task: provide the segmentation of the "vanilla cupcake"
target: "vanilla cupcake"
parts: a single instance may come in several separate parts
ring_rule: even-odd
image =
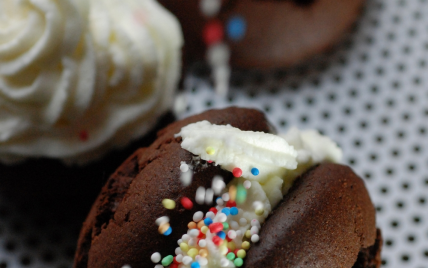
[[[183,40],[178,20],[154,0],[21,0],[1,0],[0,5],[0,164],[0,175],[2,179],[2,192],[14,193],[24,191],[25,195],[38,193],[42,195],[55,193],[62,197],[63,192],[72,193],[74,187],[80,195],[87,189],[81,183],[90,184],[90,179],[98,182],[110,172],[109,165],[116,167],[129,153],[125,146],[132,141],[146,142],[142,137],[155,127],[159,119],[171,108],[181,69],[181,48]],[[106,158],[106,152],[113,152]]]
[[[45,157],[59,159],[68,162],[84,163],[97,158],[111,148],[123,146],[147,133],[155,124],[158,118],[171,107],[175,90],[180,73],[182,37],[180,27],[176,19],[153,0],[69,0],[57,1],[49,0],[17,1],[8,0],[0,2],[0,158],[2,162],[14,162],[30,157]]]

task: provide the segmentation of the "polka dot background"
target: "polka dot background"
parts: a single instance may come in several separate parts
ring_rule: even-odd
[[[196,67],[186,79],[184,95],[187,101],[187,111],[179,117],[183,117],[213,108],[220,108],[233,105],[258,108],[266,112],[267,116],[280,132],[286,132],[292,125],[304,129],[315,128],[338,142],[344,151],[344,163],[350,165],[365,181],[377,210],[377,223],[384,234],[383,267],[394,268],[428,268],[428,65],[428,0],[368,0],[364,13],[350,34],[332,51],[311,60],[308,64],[289,69],[266,73],[237,71],[233,74],[231,91],[226,99],[215,96],[206,73]],[[61,268],[72,267],[73,255],[81,220],[56,220],[54,212],[39,213],[27,207],[14,204],[0,196],[0,268],[33,267],[50,267]]]

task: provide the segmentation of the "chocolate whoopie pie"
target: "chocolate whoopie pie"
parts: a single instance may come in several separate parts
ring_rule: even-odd
[[[186,126],[202,124],[229,131],[232,137],[235,133],[248,131],[263,132],[250,134],[275,140],[279,136],[264,134],[275,132],[262,113],[256,110],[231,107],[221,110],[211,110],[174,123],[158,133],[158,138],[150,147],[139,149],[126,160],[109,179],[93,206],[82,228],[75,257],[74,268],[119,267],[126,265],[133,267],[154,267],[151,257],[157,251],[162,258],[162,265],[168,267],[220,267],[220,265],[195,266],[181,257],[173,262],[172,255],[184,251],[185,245],[177,249],[177,240],[184,239],[191,222],[202,226],[198,236],[210,245],[222,246],[226,230],[238,230],[227,233],[227,241],[234,242],[241,234],[242,245],[236,241],[236,252],[230,251],[239,261],[222,267],[360,267],[369,268],[380,267],[381,236],[375,225],[375,210],[362,180],[347,167],[331,163],[313,164],[300,175],[296,173],[293,185],[286,189],[282,202],[277,197],[278,192],[267,182],[252,180],[239,184],[243,180],[240,176],[248,176],[245,169],[231,172],[184,149],[183,144],[187,139],[183,130]],[[221,176],[229,189],[227,198],[223,195],[217,207],[195,200],[195,193],[202,187],[209,190],[214,176]],[[225,232],[216,230],[221,217],[236,217],[253,215],[251,222],[251,239],[245,238],[234,221],[221,227]],[[264,212],[251,212],[251,206],[240,205],[239,198],[244,184],[247,202],[257,195],[264,195]],[[183,170],[179,169],[184,162],[193,167],[193,181],[187,186],[180,180]],[[168,216],[171,232],[159,234],[157,225],[164,216]],[[174,209],[167,209],[161,204],[164,199],[174,200],[177,204]],[[203,221],[197,216],[199,211],[217,213],[216,217],[207,215]],[[180,202],[186,196],[193,202],[193,207],[183,206]],[[252,175],[256,176],[264,171],[252,168]],[[232,185],[236,185],[238,192],[232,199]],[[255,219],[261,215],[267,219],[264,223]],[[206,260],[206,254],[199,250],[199,257]],[[244,226],[248,221],[240,219],[239,226]],[[290,154],[296,156],[294,148]],[[213,153],[207,148],[208,155]],[[260,168],[265,164],[260,161]],[[198,132],[191,130],[192,135]],[[271,208],[269,203],[276,204]],[[245,249],[245,254],[239,250]]]
[[[181,23],[185,40],[184,53],[186,61],[190,62],[203,59],[205,55],[205,50],[208,44],[204,39],[204,35],[211,26],[219,23],[223,26],[224,38],[231,49],[231,62],[233,66],[248,68],[273,68],[290,66],[301,62],[331,47],[337,42],[356,20],[361,12],[365,0],[221,0],[221,9],[217,16],[208,16],[202,12],[201,4],[205,0],[188,0],[184,1],[170,0],[158,0],[178,18]],[[221,30],[212,31],[214,36]]]

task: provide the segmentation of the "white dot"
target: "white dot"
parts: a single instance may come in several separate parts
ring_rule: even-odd
[[[206,266],[208,264],[208,260],[206,258],[202,257],[199,257],[201,258],[197,258],[199,259],[197,260],[200,265],[202,266]]]
[[[212,66],[221,66],[226,65],[229,63],[230,55],[230,49],[225,43],[221,42],[213,45],[208,48],[207,53],[207,57],[208,63]]]
[[[184,259],[182,260],[183,264],[188,265],[194,260],[189,256],[186,256],[182,258]]]
[[[237,230],[236,232],[236,236],[239,238],[243,237],[244,234],[241,230]]]
[[[202,220],[204,215],[202,211],[197,211],[199,212],[195,212],[193,216],[193,220],[194,222],[198,222]]]
[[[206,247],[207,244],[205,239],[201,239],[198,244],[200,248],[201,247]]]
[[[251,187],[251,181],[247,180],[246,180],[243,185],[245,185],[243,186],[247,189],[250,189]]]
[[[177,247],[175,250],[175,254],[177,255],[182,254],[182,251],[180,247]],[[180,242],[179,244],[181,244]]]
[[[131,268],[131,266],[129,265],[126,265],[122,266],[122,268]]]
[[[184,186],[189,186],[191,184],[192,180],[192,175],[193,175],[191,171],[187,171],[189,172],[182,172],[180,178],[180,180]]]
[[[225,258],[222,258],[220,262],[221,267],[227,267],[229,265],[229,261]]]
[[[176,259],[177,262],[181,263],[183,258],[183,255],[181,254],[177,254]]]
[[[228,237],[231,239],[235,239],[237,235],[236,236],[236,231],[232,230],[231,229],[228,233]]]
[[[206,213],[206,218],[214,219],[215,215],[212,211],[210,211]]]
[[[251,231],[250,229],[252,235],[260,233],[259,232],[259,228],[256,226],[251,227]]]
[[[222,206],[224,205],[224,203],[223,199],[219,198],[218,197],[216,201],[217,205]]]
[[[205,195],[205,203],[209,205],[212,204],[214,195],[214,191],[210,188],[206,190]]]
[[[193,229],[189,231],[189,235],[192,237],[197,237],[199,235],[200,231],[197,229]]]
[[[169,223],[169,218],[168,216],[164,216],[162,217],[161,217],[156,220],[156,224],[159,226],[165,223]]]
[[[157,263],[161,260],[161,256],[159,252],[156,252],[151,255],[151,260],[153,263]]]
[[[256,219],[252,219],[251,222],[251,226],[256,226],[260,228],[260,222]]]
[[[184,234],[182,237],[182,241],[184,242],[188,242],[189,241],[191,237],[187,234]]]
[[[199,187],[196,192],[195,199],[196,203],[202,205],[204,204],[205,200],[205,188],[203,187]]]
[[[248,222],[246,218],[241,218],[239,219],[239,223],[241,226],[245,226]]]
[[[232,228],[233,229],[237,230],[239,227],[238,223],[236,221],[232,221],[231,220],[230,225]]]
[[[164,266],[158,264],[159,265],[157,265],[153,268],[164,268]]]
[[[212,187],[211,187],[216,195],[219,195],[221,192],[225,187],[226,186],[224,182],[222,177],[218,175],[215,175],[212,182]]]
[[[188,246],[193,247],[195,247],[197,244],[197,239],[195,238],[191,238],[188,242]]]
[[[217,216],[217,220],[220,222],[225,222],[227,219],[227,215],[223,213],[218,213]]]
[[[259,235],[255,234],[251,236],[251,240],[253,243],[257,243],[258,242],[260,238],[259,239]]]
[[[184,162],[182,162],[180,166],[181,173],[182,172],[187,172],[189,170],[189,166]]]
[[[203,15],[209,17],[213,17],[215,16],[219,13],[222,3],[222,1],[220,0],[201,0],[199,4],[200,4],[200,7],[199,7]]]
[[[229,202],[229,194],[228,193],[224,193],[222,196],[222,199],[227,202],[228,200]]]

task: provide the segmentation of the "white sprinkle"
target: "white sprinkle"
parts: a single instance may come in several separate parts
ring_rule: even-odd
[[[206,213],[205,217],[207,218],[214,219],[215,215],[212,211],[210,211]]]
[[[151,255],[151,260],[153,263],[157,263],[161,260],[161,256],[159,252],[156,252]]]
[[[256,202],[253,202],[253,205],[254,209],[262,209],[263,207],[263,206],[262,202],[258,201],[254,201]]]
[[[260,222],[256,219],[252,219],[251,222],[251,226],[257,226],[258,228],[262,227],[260,225]]]
[[[182,239],[180,239],[177,241],[178,245],[179,245],[183,242]]]
[[[224,203],[223,199],[219,198],[217,198],[216,201],[217,205],[222,206],[224,205]]]
[[[182,237],[182,241],[184,242],[188,242],[189,241],[191,237],[187,234],[184,234]]]
[[[212,188],[215,194],[215,195],[219,195],[221,192],[225,187],[226,186],[224,182],[222,177],[218,175],[215,175],[212,182]]]
[[[214,191],[210,188],[208,188],[205,193],[205,202],[208,206],[209,205],[213,203]]]
[[[156,220],[156,224],[159,226],[165,223],[169,223],[169,218],[168,216],[164,216],[162,217],[161,217]]]
[[[206,266],[208,264],[208,260],[206,259],[207,258],[201,257],[197,259],[198,263],[202,266]]]
[[[189,235],[192,237],[197,237],[199,235],[200,231],[197,229],[192,229],[191,231],[190,229]]]
[[[259,232],[259,228],[256,226],[252,226],[250,231],[252,235],[260,233]]]
[[[259,239],[259,235],[255,234],[254,233],[251,237],[251,241],[254,243],[257,243],[258,242],[260,238]]]
[[[237,235],[236,232],[237,231],[231,230],[229,231],[228,232],[228,237],[231,239],[235,239]]]
[[[131,266],[129,265],[126,265],[122,266],[122,268],[131,268]],[[157,268],[156,266],[155,268]]]
[[[248,222],[246,218],[241,218],[239,219],[239,223],[241,226],[245,226],[247,223]]]
[[[184,186],[189,186],[191,184],[192,180],[192,175],[193,177],[192,170],[191,172],[190,170],[186,172],[182,172],[180,178],[181,181]]]
[[[183,258],[183,255],[181,254],[177,254],[176,259],[177,262],[181,263]]]
[[[221,211],[223,208],[222,206],[216,206],[217,211]]]
[[[228,193],[224,193],[222,196],[222,199],[227,202],[228,200],[229,202],[229,194]]]
[[[207,244],[205,239],[203,239],[199,240],[199,244],[198,242],[199,247],[203,247],[201,248],[206,247]]]
[[[229,260],[225,259],[227,258],[222,258],[220,262],[221,267],[227,267],[229,264]]]
[[[251,181],[247,180],[243,183],[243,184],[246,189],[250,189],[251,187]]]
[[[223,42],[219,42],[219,43],[212,45],[208,47],[206,55],[207,57],[207,61],[209,62],[210,66],[221,67],[226,65],[229,63],[230,55],[230,50],[228,46]]]
[[[183,264],[188,265],[192,262],[193,259],[189,256],[184,256],[182,260]]]
[[[241,230],[237,230],[236,232],[236,236],[239,238],[242,238],[244,234],[243,233]]]
[[[183,161],[182,160],[180,167],[181,172],[187,172],[189,170],[189,166]]]
[[[231,229],[237,230],[239,228],[239,224],[235,221],[231,221],[230,224],[230,226],[233,228]]]
[[[199,212],[195,212],[193,216],[193,220],[194,222],[198,222],[202,220],[204,215],[202,211],[197,211]]]
[[[200,6],[201,7],[199,7],[203,15],[208,17],[212,17],[216,16],[219,12],[222,4],[222,1],[220,0],[202,0],[199,2]]]
[[[175,250],[175,254],[177,255],[182,254],[182,251],[180,247],[177,247]]]
[[[193,247],[195,247],[197,244],[197,239],[195,238],[191,238],[188,242],[188,246]]]
[[[205,188],[203,187],[199,187],[196,192],[195,199],[196,203],[202,205],[204,204],[205,200]]]
[[[227,215],[223,213],[218,213],[216,217],[217,217],[218,222],[226,222],[227,218]]]
[[[155,268],[163,268],[165,267],[159,264],[154,267]]]

